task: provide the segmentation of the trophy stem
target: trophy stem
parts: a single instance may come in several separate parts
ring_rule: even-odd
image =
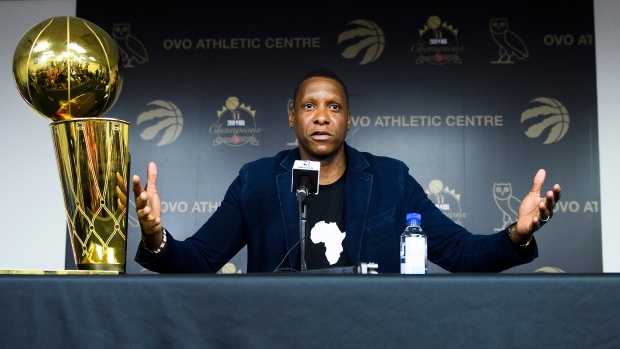
[[[110,270],[124,273],[126,269],[127,225],[127,186],[129,174],[130,155],[128,151],[129,123],[121,120],[102,118],[81,118],[54,122],[50,124],[64,199],[69,231],[75,262],[78,270]]]

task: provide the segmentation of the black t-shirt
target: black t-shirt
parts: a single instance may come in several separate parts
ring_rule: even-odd
[[[308,214],[307,223],[306,259],[307,269],[318,269],[339,266],[348,266],[349,262],[346,247],[346,234],[344,214],[344,198],[345,176],[344,174],[335,182],[328,185],[320,185],[318,194],[306,201]]]

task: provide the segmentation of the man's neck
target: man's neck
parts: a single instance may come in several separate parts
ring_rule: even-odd
[[[346,169],[346,156],[344,150],[338,154],[334,157],[329,158],[320,160],[321,166],[321,170],[319,184],[322,185],[328,185],[333,183],[337,181],[344,173]]]
[[[337,153],[325,158],[315,158],[304,152],[300,147],[300,159],[303,160],[320,161],[320,176],[319,185],[328,185],[337,181],[345,172],[347,164],[346,160],[345,147],[343,146]]]
[[[323,165],[323,162],[321,162],[321,171],[319,183],[321,185],[328,185],[333,183],[337,181],[344,173],[346,169],[346,163],[342,166],[338,166],[336,167],[331,164],[329,165]]]

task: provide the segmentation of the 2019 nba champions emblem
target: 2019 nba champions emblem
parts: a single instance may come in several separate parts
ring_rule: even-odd
[[[217,122],[210,127],[209,134],[217,134],[213,144],[215,146],[223,144],[231,146],[241,146],[247,144],[258,146],[259,144],[256,134],[262,131],[256,125],[255,117],[256,111],[252,110],[251,106],[240,103],[237,97],[231,96],[226,101],[224,106],[217,113],[218,118]]]
[[[443,21],[437,15],[429,17],[425,26],[419,32],[420,38],[418,42],[412,46],[411,51],[420,55],[416,59],[416,64],[429,63],[435,65],[442,65],[451,62],[462,64],[461,58],[459,54],[463,52],[464,48],[459,44],[458,37],[458,30],[452,26]]]

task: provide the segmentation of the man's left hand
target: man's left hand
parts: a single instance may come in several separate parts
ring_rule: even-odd
[[[524,244],[532,238],[533,234],[549,221],[552,218],[555,205],[560,199],[561,195],[561,188],[559,184],[555,184],[552,189],[546,193],[545,197],[540,196],[541,191],[546,175],[545,169],[540,169],[534,177],[532,188],[528,195],[524,198],[519,207],[518,214],[518,221],[511,237],[514,243],[519,244]]]

